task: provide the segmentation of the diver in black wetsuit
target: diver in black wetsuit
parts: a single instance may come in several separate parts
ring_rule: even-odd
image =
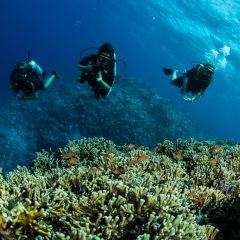
[[[171,83],[173,85],[177,86],[182,89],[180,90],[183,95],[183,100],[188,102],[192,102],[196,99],[201,97],[209,85],[213,80],[214,71],[216,70],[213,62],[208,62],[205,64],[197,64],[197,66],[192,68],[191,70],[183,72],[183,76],[177,77],[177,72],[179,71],[172,69],[167,69],[163,68],[165,74],[168,75],[172,74]],[[193,96],[192,98],[188,98],[187,95],[188,92],[191,92]]]
[[[46,80],[45,79],[46,72],[43,70],[33,61],[28,62],[28,61],[23,60],[16,64],[16,65],[13,71],[11,72],[10,77],[10,88],[13,92],[14,96],[16,99],[27,100],[34,99],[38,97],[38,90],[46,90],[52,82],[54,80],[62,78],[54,71],[51,73],[51,77]],[[45,81],[45,83],[44,83],[39,79],[39,75],[43,77]],[[23,91],[23,96],[18,95],[19,91]]]
[[[77,78],[80,83],[87,81],[90,86],[92,86],[92,89],[97,100],[99,100],[100,95],[103,97],[107,97],[110,93],[112,89],[112,86],[116,78],[116,56],[112,47],[110,43],[104,43],[99,49],[97,54],[92,54],[86,57],[79,62],[77,66],[79,70],[83,71],[82,76]]]

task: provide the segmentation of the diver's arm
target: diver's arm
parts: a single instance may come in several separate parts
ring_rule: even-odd
[[[22,100],[29,100],[34,99],[38,97],[38,92],[36,92],[28,96],[24,96],[23,95]]]
[[[96,76],[96,81],[99,82],[100,86],[106,91],[110,91],[111,89],[111,88],[104,80],[103,82],[101,71],[99,71]]]
[[[21,99],[22,101],[22,96],[21,96],[18,94],[13,90],[13,94],[15,99]]]
[[[193,102],[194,100],[201,97],[203,92],[202,88],[196,95],[195,93],[195,95],[192,99]]]
[[[84,71],[89,71],[90,72],[92,70],[93,66],[89,64],[86,66],[85,66],[78,64],[77,67],[79,70]]]
[[[11,86],[11,89],[13,93],[15,99],[22,99],[22,95],[21,97],[18,93],[18,90],[17,92],[14,86]]]
[[[101,79],[99,82],[99,83],[104,90],[109,91],[110,91],[111,87],[105,82]]]

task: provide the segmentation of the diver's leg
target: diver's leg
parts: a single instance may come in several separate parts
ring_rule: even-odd
[[[44,90],[46,90],[52,82],[54,80],[55,76],[56,75],[52,75],[50,78],[48,78],[44,84]]]
[[[175,85],[174,82],[177,77],[177,73],[178,71],[177,70],[173,70],[173,71],[170,83],[173,85]]]

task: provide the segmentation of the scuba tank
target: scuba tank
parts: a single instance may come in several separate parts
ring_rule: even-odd
[[[30,67],[33,71],[34,72],[39,76],[43,76],[43,71],[40,67],[35,61],[32,60],[28,63]]]
[[[46,73],[46,71],[41,69],[42,68],[38,65],[37,64],[35,61],[31,60],[30,61],[30,56],[31,54],[28,50],[28,64],[30,69],[32,69],[32,71],[36,73],[38,76],[42,76],[45,81],[46,81],[45,77]]]

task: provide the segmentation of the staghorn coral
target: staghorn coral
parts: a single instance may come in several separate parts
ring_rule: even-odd
[[[222,145],[214,150],[209,150],[217,145],[213,142],[195,142],[194,140],[186,141],[178,139],[175,145],[168,140],[153,151],[142,146],[139,150],[125,146],[116,146],[113,142],[95,138],[69,142],[67,146],[57,152],[46,152],[38,153],[29,171],[26,167],[19,167],[14,172],[10,172],[5,181],[0,175],[0,228],[10,234],[14,233],[20,238],[64,239],[187,239],[213,239],[218,232],[217,228],[207,223],[206,216],[223,207],[233,205],[239,193],[239,146],[230,147]],[[62,155],[68,152],[73,152],[75,157],[82,160],[74,165],[67,165]],[[212,165],[209,160],[217,157],[217,165]],[[130,160],[137,160],[137,164],[129,165]],[[180,154],[182,158],[174,159],[175,154]],[[94,167],[98,171],[88,171]]]

